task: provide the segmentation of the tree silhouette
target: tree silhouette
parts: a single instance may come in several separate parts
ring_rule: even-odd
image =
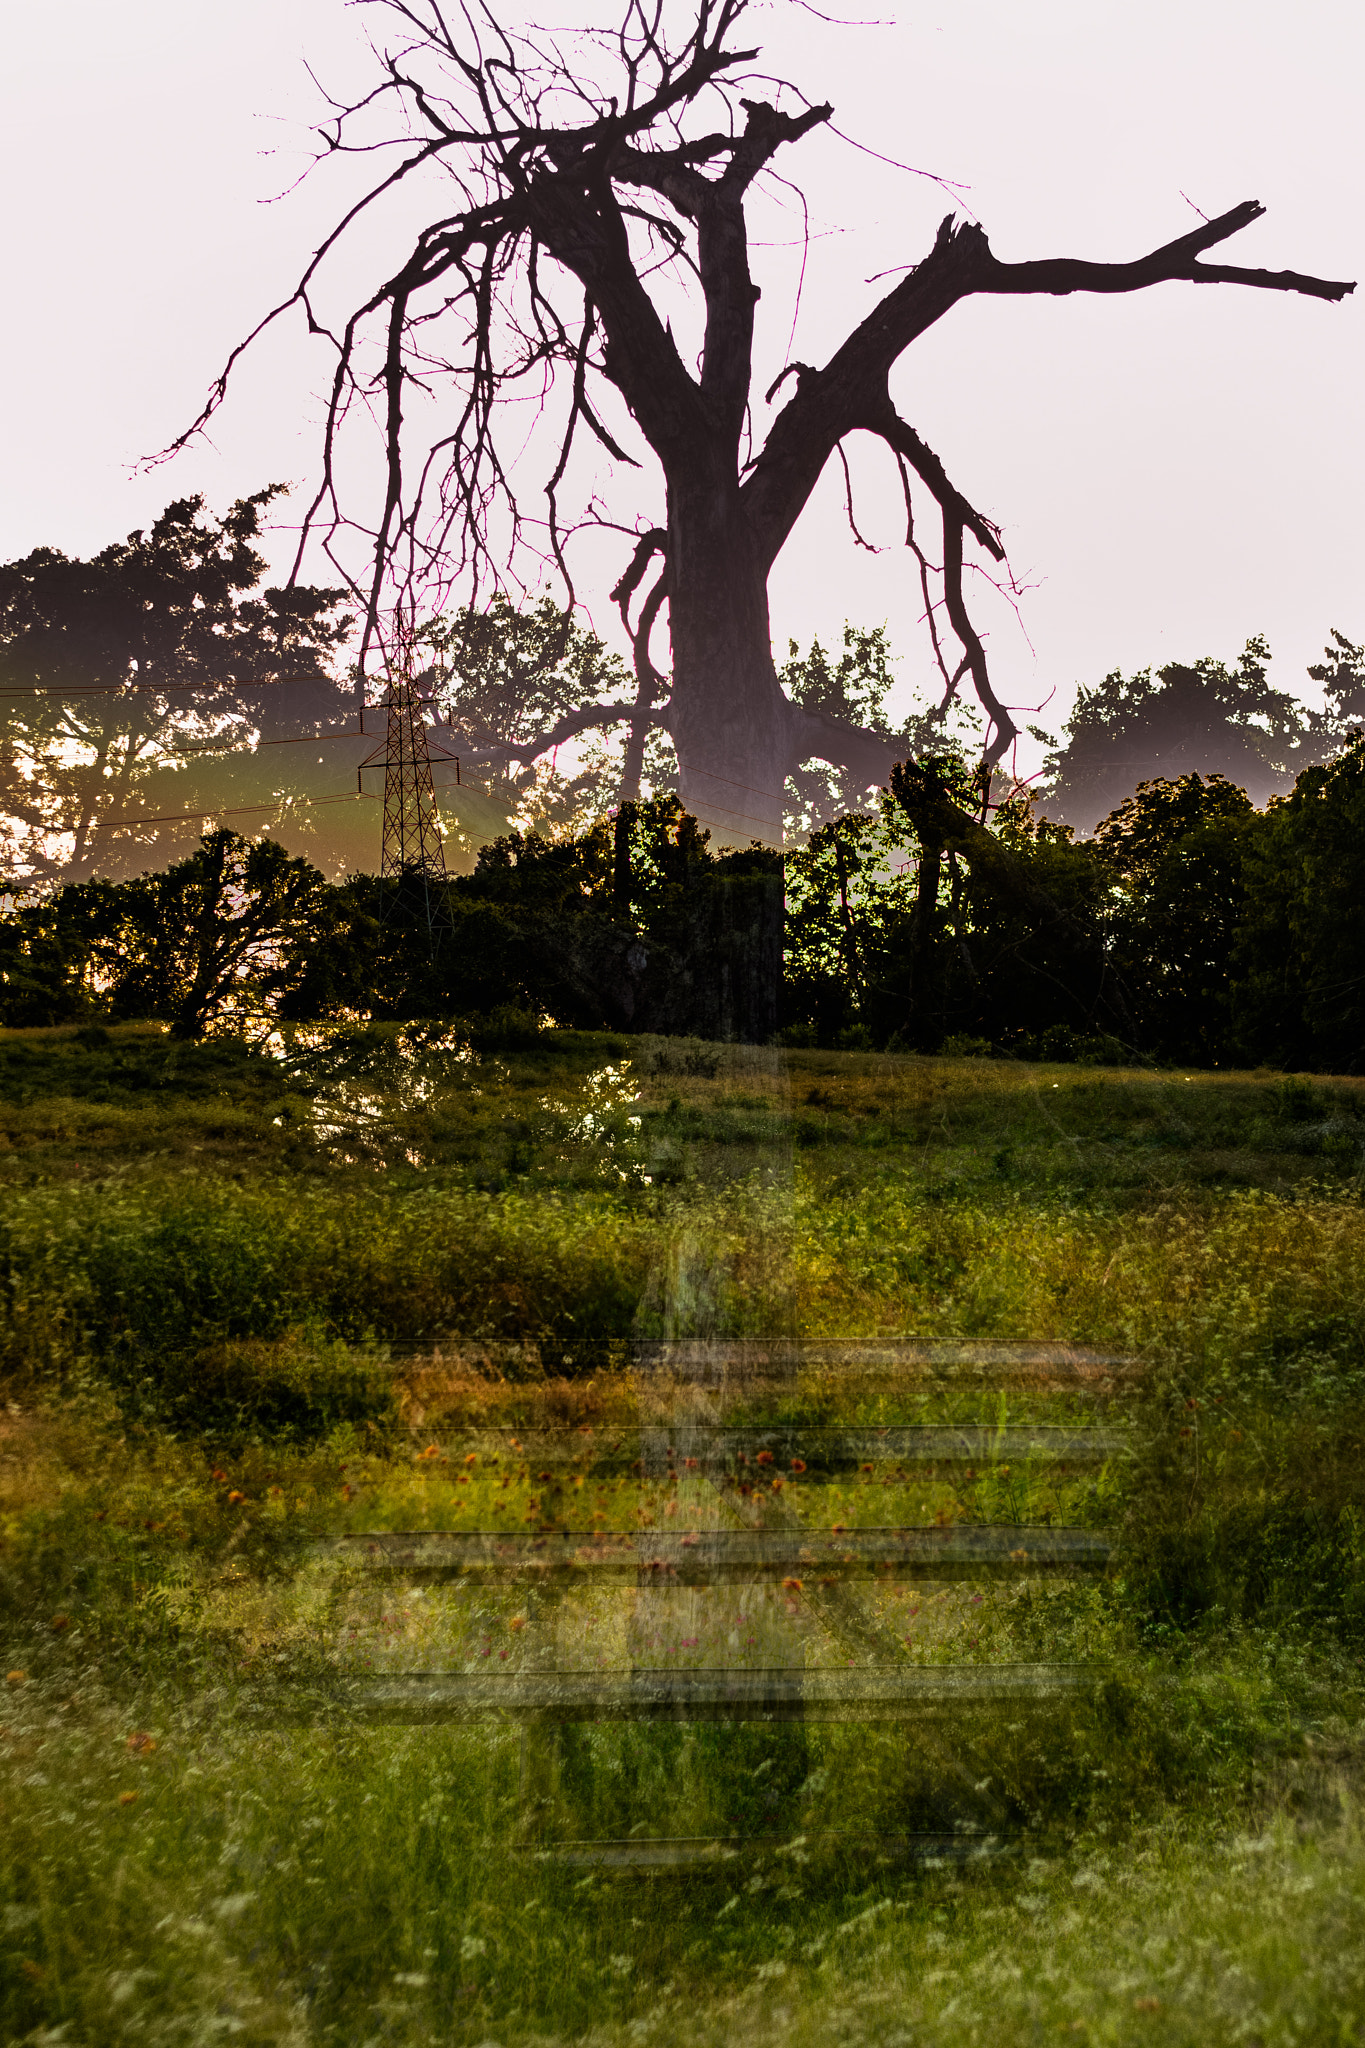
[[[1291,695],[1273,688],[1268,679],[1269,647],[1259,635],[1249,640],[1234,667],[1206,656],[1192,664],[1173,663],[1126,678],[1115,670],[1093,689],[1082,689],[1065,730],[1065,744],[1049,756],[1046,804],[1050,814],[1077,830],[1090,831],[1140,785],[1199,775],[1229,778],[1258,805],[1291,786],[1298,772],[1332,755],[1340,741],[1340,722],[1311,710]],[[1350,643],[1341,643],[1346,650],[1333,675],[1347,673]],[[1315,680],[1327,680],[1326,669],[1309,670]]]
[[[260,805],[260,763],[248,750],[349,710],[330,667],[353,622],[339,613],[344,591],[305,587],[258,590],[265,562],[255,547],[262,513],[284,488],[275,484],[235,503],[222,518],[206,517],[201,497],[173,501],[152,525],[82,562],[45,546],[0,567],[0,867],[9,886],[137,870],[151,852],[195,844],[207,820],[236,801]]]
[[[583,32],[563,48],[549,31],[511,34],[483,10],[449,18],[436,0],[377,0],[395,24],[374,88],[320,130],[325,157],[366,156],[388,166],[324,240],[292,293],[234,352],[186,440],[217,410],[242,347],[294,306],[336,350],[319,489],[306,526],[335,551],[344,529],[340,444],[349,419],[379,413],[387,484],[371,521],[367,650],[385,600],[455,577],[492,577],[519,544],[542,545],[571,587],[559,499],[577,432],[591,433],[618,464],[636,463],[605,387],[614,389],[663,475],[659,523],[639,534],[614,594],[634,644],[636,699],[599,713],[629,727],[623,795],[632,795],[650,726],[672,736],[686,805],[726,839],[781,838],[783,783],[800,762],[824,759],[867,785],[883,777],[894,754],[886,736],[784,696],[774,673],[767,578],[827,464],[857,432],[881,441],[898,469],[947,699],[968,676],[988,718],[984,759],[998,762],[1016,729],[995,691],[964,591],[964,564],[974,548],[987,566],[1005,560],[998,526],[971,504],[890,396],[890,374],[912,342],[971,296],[1131,292],[1169,281],[1240,284],[1339,301],[1352,285],[1200,260],[1264,211],[1250,200],[1132,261],[997,260],[981,226],[946,217],[931,247],[866,313],[822,367],[790,363],[765,396],[786,395],[761,446],[752,437],[754,308],[746,205],[779,158],[833,113],[755,70],[758,50],[735,41],[749,0],[698,0],[682,41],[670,40],[660,0],[628,0],[616,32]],[[367,212],[430,176],[440,199],[401,260],[334,333],[317,308],[320,269]],[[517,491],[528,404],[553,410],[558,438],[540,544]],[[705,334],[695,364],[687,360],[669,318],[682,279],[699,299]],[[448,393],[439,431],[415,453],[404,416]],[[653,634],[667,608],[672,679],[654,663]],[[927,498],[939,530],[932,564],[914,513]]]

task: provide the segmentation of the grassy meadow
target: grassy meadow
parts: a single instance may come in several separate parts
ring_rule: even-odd
[[[0,1702],[0,2039],[26,2043],[462,2044],[824,2042],[1360,2043],[1365,2037],[1365,1208],[1365,1081],[772,1049],[528,1030],[509,1016],[472,1037],[437,1026],[282,1031],[259,1043],[175,1044],[155,1026],[0,1034],[0,1521],[5,1690]],[[400,1669],[518,1671],[539,1655],[535,1603],[514,1585],[470,1591],[345,1577],[311,1554],[320,1537],[399,1528],[625,1532],[704,1525],[715,1498],[682,1456],[638,1458],[638,1429],[670,1435],[683,1398],[639,1365],[642,1345],[692,1340],[926,1341],[968,1362],[732,1380],[709,1396],[713,1422],[812,1431],[929,1423],[1102,1425],[1125,1434],[1105,1463],[867,1460],[826,1472],[814,1454],[743,1480],[792,1523],[817,1528],[1053,1523],[1108,1532],[1115,1556],[1102,1574],[871,1587],[867,1610],[885,1662],[1086,1664],[1101,1676],[1090,1692],[919,1724],[579,1723],[559,1737],[498,1722],[398,1727],[349,1712],[345,1679]],[[832,1640],[797,1582],[670,1594],[574,1592],[557,1625],[583,1667],[827,1664]],[[594,1870],[556,1845],[629,1836],[715,1836],[728,1846],[685,1873]],[[971,1347],[1028,1340],[1084,1345],[1129,1361],[1094,1375],[973,1367]],[[993,1840],[1003,1854],[907,1860],[897,1838]]]

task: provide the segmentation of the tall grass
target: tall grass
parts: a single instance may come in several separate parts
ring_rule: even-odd
[[[0,1192],[0,1347],[10,1408],[0,1420],[7,1687],[0,1697],[0,2035],[14,2042],[392,2044],[859,2042],[1353,2042],[1365,2007],[1365,1854],[1357,1819],[1365,1701],[1365,1249],[1353,1087],[1243,1077],[1102,1076],[995,1065],[638,1047],[639,1104],[589,1044],[440,1073],[426,1097],[386,1040],[329,1050],[327,1075],[363,1070],[370,1151],[341,1156],[321,1132],[337,1103],[245,1058],[190,1065],[197,1103],[174,1152],[175,1072],[159,1045],[112,1036],[79,1099],[61,1047],[9,1062],[26,1076]],[[312,1537],[346,1528],[570,1518],[580,1510],[521,1467],[458,1484],[470,1431],[657,1422],[658,1390],[627,1367],[635,1337],[774,1335],[1065,1338],[1138,1355],[1104,1412],[1132,1424],[1132,1451],[1098,1477],[972,1470],[914,1483],[877,1469],[839,1495],[840,1518],[1047,1515],[1109,1527],[1116,1568],[1091,1585],[925,1597],[921,1656],[1098,1657],[1111,1674],[1092,1702],[914,1731],[829,1726],[571,1729],[558,1745],[493,1725],[416,1731],[285,1725],[291,1700],[324,1698],[337,1655],[399,1660],[417,1643],[419,1601],[378,1597],[371,1645],[337,1652],[349,1610],[301,1568]],[[815,1374],[736,1397],[732,1412],[816,1422],[1095,1417],[1083,1391]],[[634,1830],[741,1837],[686,1878],[597,1875],[546,1856],[544,1836]],[[138,1078],[153,1070],[169,1163],[149,1162],[128,1102],[103,1121],[97,1176],[77,1118],[31,1091],[41,1069],[86,1105]],[[1002,1861],[920,1870],[852,1835],[961,1828],[965,1815],[1018,1839]],[[630,1528],[664,1512],[656,1482],[624,1459],[599,1491],[603,1526]],[[434,1166],[405,1160],[423,1120],[489,1130]],[[465,1620],[518,1657],[508,1591]],[[780,1599],[754,1635],[799,1627]]]

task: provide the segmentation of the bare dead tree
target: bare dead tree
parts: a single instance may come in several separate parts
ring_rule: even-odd
[[[371,153],[389,164],[315,253],[295,291],[255,332],[296,306],[336,350],[319,485],[301,547],[320,529],[331,557],[346,526],[338,479],[338,438],[354,411],[379,413],[388,481],[370,536],[367,642],[387,591],[411,594],[426,578],[498,581],[500,562],[538,539],[572,593],[559,500],[576,434],[587,431],[617,464],[636,462],[604,415],[603,385],[615,388],[663,475],[664,518],[638,539],[614,594],[635,649],[636,701],[590,707],[587,723],[630,723],[623,797],[635,794],[648,728],[665,727],[677,750],[684,801],[724,841],[782,838],[782,787],[792,766],[818,757],[879,782],[890,766],[886,739],[788,702],[776,681],[770,643],[767,577],[828,462],[859,432],[883,443],[898,467],[947,702],[968,675],[988,717],[985,764],[999,761],[1017,731],[994,687],[963,583],[973,548],[985,567],[1005,561],[999,527],[970,503],[890,396],[890,373],[914,341],[972,295],[1129,293],[1167,281],[1237,284],[1340,301],[1352,284],[1201,260],[1264,211],[1249,200],[1131,262],[998,261],[981,227],[946,217],[931,248],[867,313],[823,366],[789,365],[766,396],[793,384],[760,447],[750,453],[755,300],[745,206],[780,154],[831,118],[832,109],[753,73],[758,50],[734,44],[748,0],[697,0],[682,42],[669,40],[661,0],[630,0],[614,34],[582,33],[569,56],[548,33],[509,34],[485,11],[448,16],[440,0],[370,0],[393,19],[376,89],[320,130],[326,157]],[[421,175],[435,176],[444,201],[395,269],[333,334],[316,311],[319,272],[363,214]],[[539,526],[517,496],[514,450],[525,437],[525,400],[561,406],[562,431]],[[666,312],[681,279],[699,296],[705,335],[695,368],[685,361]],[[413,456],[403,423],[415,397],[449,393],[441,434]],[[941,528],[941,563],[932,565],[914,529],[914,497],[922,491]],[[206,424],[224,398],[239,347],[182,442]],[[654,636],[665,610],[671,641],[671,680],[654,662]]]

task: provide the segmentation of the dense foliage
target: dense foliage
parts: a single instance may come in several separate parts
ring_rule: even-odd
[[[0,1019],[13,1026],[161,1017],[186,1037],[267,1020],[518,1016],[524,1031],[549,1018],[566,1025],[851,1046],[1008,1052],[1027,1058],[1131,1059],[1358,1071],[1365,1046],[1365,739],[1355,738],[1332,763],[1303,771],[1290,795],[1256,811],[1245,793],[1218,775],[1146,782],[1083,841],[1018,800],[999,806],[967,852],[923,844],[904,809],[888,795],[877,812],[838,818],[785,858],[786,937],[780,1013],[774,1015],[777,856],[761,849],[715,854],[675,798],[653,798],[573,839],[511,834],[482,849],[475,871],[416,899],[405,885],[361,875],[335,887],[280,848],[220,831],[164,874],[70,885],[0,921]],[[963,806],[974,801],[970,776],[952,757],[930,758],[913,771]]]
[[[1089,830],[1141,781],[1220,773],[1244,788],[1258,805],[1285,788],[1296,773],[1330,758],[1365,714],[1365,651],[1334,630],[1323,662],[1309,667],[1308,676],[1323,687],[1324,709],[1317,711],[1268,682],[1269,647],[1262,637],[1252,636],[1235,666],[1207,657],[1126,676],[1114,670],[1096,687],[1080,691],[1061,744],[1048,761],[1048,810],[1077,830]]]
[[[133,872],[154,848],[162,855],[192,846],[206,816],[272,795],[267,811],[282,809],[281,791],[263,789],[257,746],[344,723],[352,699],[330,672],[351,623],[340,611],[344,592],[298,585],[260,589],[266,562],[257,547],[263,515],[285,487],[275,484],[237,502],[220,519],[206,514],[200,496],[172,502],[153,524],[81,561],[47,546],[0,567],[0,849],[7,874],[34,882]],[[302,794],[297,762],[288,776]]]

